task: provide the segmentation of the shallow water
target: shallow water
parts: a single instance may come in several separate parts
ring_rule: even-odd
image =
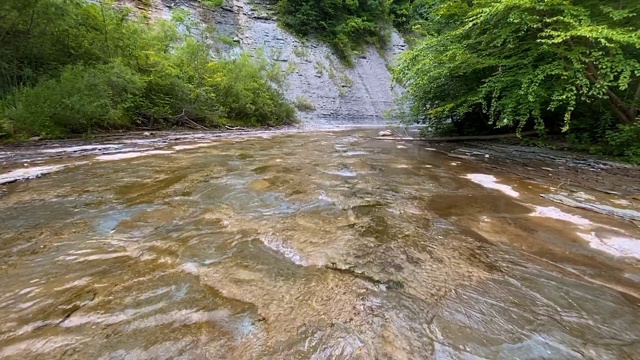
[[[566,207],[541,199],[540,194],[554,192],[553,184],[532,183],[507,174],[492,173],[472,162],[458,161],[418,144],[370,140],[371,132],[356,132],[276,134],[270,137],[212,140],[208,143],[184,143],[147,150],[143,156],[89,154],[39,179],[7,185],[7,193],[0,200],[0,249],[2,277],[0,281],[0,357],[20,359],[52,358],[105,359],[253,359],[258,358],[303,359],[418,359],[633,359],[640,358],[640,233],[633,223]]]

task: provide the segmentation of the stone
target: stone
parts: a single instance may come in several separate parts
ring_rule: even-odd
[[[271,186],[271,182],[270,184],[268,181],[261,179],[254,181],[248,186],[253,190],[263,190]]]
[[[378,133],[379,136],[393,136],[393,132],[390,130],[383,130]]]

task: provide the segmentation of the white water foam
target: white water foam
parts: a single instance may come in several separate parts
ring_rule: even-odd
[[[170,154],[174,151],[162,150],[150,150],[152,151],[136,152],[130,152],[114,154],[96,156],[96,160],[105,161],[113,161],[118,160],[129,159],[144,156]]]
[[[219,143],[214,142],[210,142],[208,143],[202,143],[186,145],[179,145],[173,146],[174,151],[175,150],[181,150],[194,149],[198,148],[207,147],[219,144]]]
[[[348,152],[344,152],[342,155],[346,156],[350,156],[365,155],[369,154],[368,152],[364,151],[346,151]]]
[[[181,265],[178,269],[187,273],[194,275],[198,275],[199,273],[199,269],[197,264],[192,262],[188,262]]]
[[[97,150],[114,149],[123,147],[123,145],[114,145],[105,144],[101,145],[88,145],[69,147],[64,147],[56,148],[41,150],[41,152],[46,153],[60,153],[71,152],[86,151]]]
[[[357,176],[357,173],[353,171],[346,169],[340,169],[342,170],[332,171],[326,171],[326,173],[337,175],[345,177],[353,177]]]
[[[592,224],[592,222],[580,216],[570,214],[566,213],[555,207],[547,207],[535,206],[535,212],[531,214],[531,216],[544,217],[556,219],[566,221],[578,225],[584,226]]]
[[[639,259],[640,259],[640,239],[621,236],[600,237],[594,232],[590,233],[576,233],[582,238],[587,241],[592,248],[603,251],[615,256],[633,257]]]
[[[520,194],[518,192],[514,191],[512,187],[504,184],[499,184],[497,179],[494,175],[478,174],[468,174],[464,177],[470,180],[487,188],[498,190],[510,196],[515,197],[519,197]]]
[[[270,236],[264,236],[260,238],[263,243],[268,247],[280,253],[289,259],[293,262],[298,265],[306,266],[308,264],[297,251],[285,245],[280,239]]]

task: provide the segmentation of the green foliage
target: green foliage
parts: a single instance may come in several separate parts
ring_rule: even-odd
[[[314,68],[316,72],[317,75],[321,77],[323,75],[326,68],[324,64],[322,62],[318,61],[316,61],[315,65],[314,63]]]
[[[5,119],[0,119],[0,139],[10,136],[8,135],[13,132],[12,124],[7,120]]]
[[[259,67],[261,72],[263,72],[265,76],[269,81],[280,89],[285,88],[287,79],[296,69],[296,65],[294,61],[290,62],[283,68],[284,64],[278,59],[281,59],[282,55],[281,51],[274,52],[270,54],[269,58],[265,57],[264,49],[258,49],[254,54],[254,64]]]
[[[200,3],[207,7],[212,8],[216,8],[221,6],[224,4],[224,0],[199,0]]]
[[[152,6],[151,5],[151,0],[137,0],[140,4],[146,7]]]
[[[5,117],[13,124],[13,131],[26,135],[60,136],[69,133],[78,133],[99,129],[108,129],[127,125],[127,116],[135,97],[140,95],[143,85],[141,79],[128,68],[116,63],[91,67],[76,65],[66,67],[58,78],[43,81],[32,87],[21,88],[4,101]]]
[[[412,109],[415,116],[426,116],[431,123],[447,123],[465,119],[498,127],[514,126],[520,129],[530,123],[540,129],[549,124],[559,124],[565,130],[582,120],[572,116],[579,107],[598,109],[595,118],[602,118],[605,113],[611,113],[618,123],[630,125],[636,122],[640,100],[640,4],[636,1],[505,0],[423,0],[412,5],[419,19],[413,27],[421,36],[415,47],[403,55],[394,75],[396,80],[405,85],[412,99]]]
[[[603,152],[616,156],[621,156],[632,163],[640,164],[640,123],[636,122],[635,124],[627,125],[619,125],[617,131],[609,131],[606,136],[606,147]]]
[[[240,124],[255,125],[280,125],[294,120],[294,110],[272,84],[283,80],[281,75],[261,59],[253,60],[246,55],[234,60],[214,59],[209,44],[218,37],[213,30],[195,23],[185,11],[176,11],[172,21],[158,21],[150,24],[136,17],[125,7],[115,7],[110,1],[87,2],[83,0],[5,0],[0,3],[0,40],[0,113],[1,131],[18,137],[41,135],[50,137],[136,126],[162,127],[179,125],[180,115],[209,126],[230,121]]]
[[[269,84],[260,67],[256,66],[249,56],[245,54],[236,60],[213,63],[208,64],[213,76],[207,78],[205,83],[207,88],[211,90],[209,94],[209,99],[220,105],[223,117],[232,121],[238,121],[252,125],[281,125],[289,122],[295,115],[293,107],[286,102],[281,94]]]
[[[413,14],[415,11],[412,6],[414,2],[411,0],[395,0],[390,3],[390,12],[393,25],[398,30],[403,33],[408,33],[411,31],[411,27],[413,23]]]
[[[353,81],[348,75],[344,74],[341,78],[341,83],[342,81],[343,86],[350,87],[353,85]]]
[[[339,58],[351,65],[353,52],[366,44],[381,45],[385,43],[390,22],[389,1],[381,0],[347,0],[343,1],[329,0],[278,0],[279,20],[284,27],[302,36],[315,36],[327,42],[332,46]]]
[[[296,56],[301,58],[306,59],[309,57],[309,53],[307,49],[303,46],[296,46],[293,48],[293,52]]]
[[[308,99],[304,97],[300,96],[298,96],[293,103],[296,108],[300,111],[306,111],[304,112],[312,111],[316,109],[315,105]]]

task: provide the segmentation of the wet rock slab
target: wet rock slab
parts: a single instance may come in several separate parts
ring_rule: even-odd
[[[539,195],[556,194],[583,201],[631,209],[632,204],[614,202],[616,196],[586,189],[574,192],[491,167],[474,159],[452,158],[416,142],[373,141],[379,129],[365,131],[301,133],[287,132],[246,134],[223,137],[204,134],[168,134],[163,137],[140,136],[104,142],[129,151],[75,156],[69,151],[49,152],[55,165],[84,162],[58,169],[52,175],[6,185],[6,193],[0,200],[0,256],[3,260],[0,301],[0,357],[23,359],[48,357],[111,358],[314,358],[635,358],[639,356],[640,307],[639,228],[628,220],[550,201]],[[41,149],[33,149],[34,157],[42,156]]]

